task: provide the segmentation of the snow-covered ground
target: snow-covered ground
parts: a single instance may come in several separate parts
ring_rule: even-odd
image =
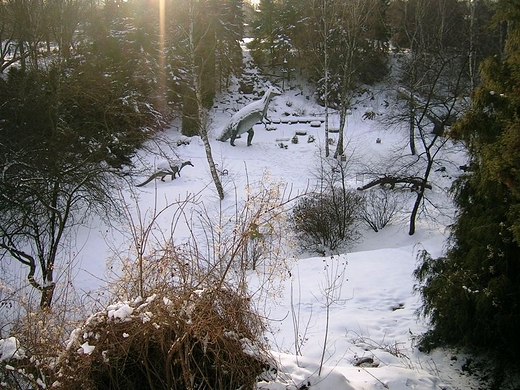
[[[415,341],[426,329],[426,322],[414,314],[420,305],[419,297],[413,294],[414,281],[411,275],[417,264],[416,252],[424,247],[434,256],[440,256],[448,233],[446,228],[455,213],[445,191],[449,186],[463,157],[446,147],[445,171],[436,171],[431,179],[436,185],[428,196],[438,208],[430,207],[430,215],[419,218],[415,235],[408,236],[407,214],[414,199],[412,193],[403,204],[404,216],[378,233],[366,229],[362,231],[362,239],[343,252],[320,257],[315,254],[301,255],[291,262],[290,272],[279,281],[280,288],[270,301],[259,306],[269,320],[269,340],[273,354],[278,361],[278,375],[273,381],[259,384],[260,389],[417,389],[462,389],[477,388],[476,379],[465,374],[461,368],[466,358],[451,351],[438,351],[430,355],[422,354],[416,347]],[[266,170],[272,179],[284,182],[295,194],[311,187],[316,180],[317,165],[325,143],[324,125],[315,128],[309,123],[287,123],[286,113],[323,117],[323,108],[313,103],[309,93],[295,89],[286,91],[271,102],[268,116],[274,120],[285,119],[266,130],[263,125],[255,125],[253,145],[247,148],[244,136],[236,140],[236,147],[216,140],[232,114],[250,101],[238,95],[222,96],[211,113],[210,134],[213,156],[219,170],[228,173],[222,177],[226,196],[220,207],[226,209],[244,198],[246,184],[264,180]],[[171,128],[165,130],[157,143],[150,142],[149,149],[140,153],[136,160],[137,168],[143,168],[142,175],[137,175],[123,192],[134,195],[135,203],[129,206],[135,215],[151,216],[153,207],[160,209],[171,202],[184,199],[190,194],[196,194],[208,209],[218,209],[219,201],[211,177],[202,141],[197,137],[189,138],[189,143],[177,145],[177,140],[185,140],[174,121]],[[386,130],[375,120],[364,120],[363,115],[368,109],[381,114],[385,105],[377,97],[365,104],[361,103],[348,118],[345,134],[348,142],[349,168],[349,184],[354,188],[367,182],[366,167],[388,162],[390,154],[400,150],[406,153],[407,135],[396,130]],[[108,228],[102,223],[93,223],[91,229],[81,230],[76,244],[79,249],[74,279],[77,289],[89,294],[101,287],[110,274],[107,270],[107,260],[114,253],[129,248],[129,236],[122,225],[120,231]],[[144,181],[165,155],[173,159],[190,160],[195,167],[186,166],[176,180],[154,181],[135,189],[135,184]],[[167,230],[171,228],[172,210],[161,215],[157,224]],[[332,301],[327,299],[326,287],[339,277],[341,281]],[[173,237],[180,244],[190,235],[178,226]],[[302,133],[297,144],[290,142],[296,131]],[[331,127],[337,126],[339,119],[333,115],[330,120]],[[251,284],[259,283],[252,274]],[[310,134],[316,142],[307,142]],[[320,372],[322,353],[324,364]],[[176,146],[170,150],[168,143]]]

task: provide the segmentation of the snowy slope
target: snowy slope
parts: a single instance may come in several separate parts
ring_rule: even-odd
[[[416,265],[416,254],[419,249],[426,248],[435,256],[440,256],[454,210],[445,192],[457,173],[456,168],[463,157],[456,149],[446,148],[447,171],[434,173],[432,180],[436,183],[429,197],[439,205],[439,209],[431,209],[429,217],[419,218],[415,236],[407,235],[407,213],[413,200],[413,194],[404,202],[402,218],[378,233],[364,229],[362,239],[346,252],[324,257],[308,254],[292,262],[290,272],[279,280],[280,290],[270,301],[257,304],[269,320],[268,338],[279,367],[278,375],[269,382],[259,384],[260,389],[418,389],[464,389],[476,387],[475,379],[463,375],[460,368],[465,360],[445,350],[430,356],[417,351],[414,341],[426,328],[426,323],[414,314],[420,304],[419,297],[414,295],[412,273]],[[226,197],[220,206],[233,209],[237,201],[244,199],[246,184],[262,180],[267,170],[273,179],[282,181],[295,193],[304,191],[315,183],[317,165],[325,143],[324,125],[313,127],[310,122],[300,123],[280,122],[266,130],[263,125],[256,125],[253,145],[247,148],[245,138],[237,139],[235,147],[216,140],[240,101],[244,106],[248,100],[237,96],[221,96],[221,102],[213,112],[210,131],[213,156],[220,170],[228,173],[222,176]],[[157,157],[148,151],[155,148],[162,153],[183,138],[175,123],[135,159],[143,170],[143,176],[137,175],[124,192],[133,215],[150,216],[154,207],[160,208],[176,200],[195,194],[209,209],[218,208],[219,201],[211,179],[202,141],[194,136],[189,143],[174,148],[175,158],[192,161],[194,167],[187,167],[178,179],[152,182],[138,190],[133,186],[145,177],[146,168],[153,167]],[[361,118],[367,109],[381,114],[384,108],[377,98],[366,107],[361,104],[348,119],[345,135],[348,141],[347,153],[353,161],[349,170],[349,183],[354,189],[367,180],[364,174],[366,168],[388,160],[390,153],[405,149],[406,135],[394,130],[385,130],[376,122]],[[82,232],[77,244],[83,248],[78,257],[81,261],[75,278],[78,288],[89,293],[101,286],[111,275],[105,264],[112,253],[128,249],[130,240],[124,226],[117,230],[94,221],[90,230]],[[323,117],[323,110],[296,89],[274,98],[267,116],[276,120],[290,116]],[[332,304],[327,304],[326,289],[328,281],[341,274],[343,282]],[[171,228],[175,209],[164,212],[158,219],[157,226],[165,231]],[[180,244],[190,236],[178,226],[173,239]],[[262,282],[262,276],[252,273],[251,288]],[[297,131],[300,135],[297,145],[290,141]],[[331,116],[331,127],[340,122],[336,116]],[[322,353],[324,358],[322,373],[318,375]],[[310,135],[314,136],[315,142],[307,142]],[[360,358],[367,361],[359,367]],[[331,318],[327,327],[327,312]],[[112,257],[111,266],[118,261]]]

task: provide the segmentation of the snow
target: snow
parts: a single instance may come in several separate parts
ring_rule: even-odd
[[[118,304],[109,306],[107,309],[108,318],[115,319],[119,319],[124,322],[127,318],[131,316],[134,310],[131,306],[126,303],[120,303]]]
[[[17,338],[13,337],[9,337],[5,339],[0,339],[0,362],[8,361],[12,359],[20,360],[24,358],[25,356],[24,350],[20,348],[20,344]]]
[[[264,93],[263,97],[246,105],[237,111],[231,118],[228,123],[224,128],[218,139],[222,141],[227,141],[240,123],[243,122],[243,129],[237,133],[241,134],[245,132],[255,125],[255,124],[263,119],[265,106],[272,93],[277,95],[281,92],[275,87],[269,87]]]
[[[87,355],[91,354],[94,350],[95,348],[95,346],[90,346],[88,342],[84,342],[80,347],[77,352],[81,354],[85,354]]]
[[[416,255],[419,249],[427,249],[434,257],[442,254],[448,226],[455,213],[446,192],[465,156],[447,146],[442,160],[455,162],[446,165],[446,172],[433,172],[431,180],[437,184],[428,196],[439,208],[418,219],[416,235],[408,236],[407,219],[413,193],[403,200],[403,216],[378,233],[366,229],[362,230],[362,240],[338,253],[323,255],[294,253],[297,258],[290,262],[290,270],[278,282],[280,286],[266,302],[257,305],[268,321],[269,331],[267,335],[277,367],[276,374],[258,384],[258,389],[271,390],[285,389],[344,390],[391,389],[395,390],[464,389],[477,387],[474,378],[464,375],[460,368],[464,361],[461,357],[454,363],[455,352],[444,350],[427,356],[417,349],[416,340],[427,328],[427,323],[415,314],[421,301],[414,293],[413,271],[417,265]],[[137,216],[151,216],[153,211],[189,196],[196,196],[208,210],[231,209],[246,198],[246,185],[264,180],[266,171],[272,179],[285,183],[295,196],[315,185],[318,162],[326,141],[324,127],[318,118],[323,118],[323,110],[295,89],[274,98],[269,107],[268,118],[280,120],[275,129],[266,130],[263,125],[255,125],[255,136],[251,147],[247,147],[244,138],[237,138],[236,147],[216,140],[230,119],[223,100],[212,113],[210,134],[213,157],[220,170],[229,172],[221,177],[227,197],[220,203],[211,178],[203,143],[197,136],[187,145],[178,146],[175,151],[182,160],[191,160],[194,167],[175,180],[156,181],[154,186],[135,188],[138,178],[126,190],[130,211]],[[367,110],[384,111],[382,96],[365,107],[361,104],[349,117],[345,133],[348,155],[353,156],[349,166],[348,184],[355,189],[366,180],[366,168],[388,160],[389,153],[401,150],[406,153],[406,133],[384,130],[376,121],[364,120],[363,115]],[[130,239],[127,226],[116,229],[95,220],[88,229],[80,229],[77,241],[80,265],[75,277],[75,286],[86,295],[100,296],[117,262],[114,252],[127,252]],[[169,229],[175,225],[174,244],[183,244],[190,236],[191,232],[174,222],[175,208],[160,214],[154,221],[157,236],[170,238]],[[124,321],[140,310],[136,304],[123,301],[107,307],[107,317]],[[20,354],[15,342],[0,340],[1,361]],[[179,124],[175,123],[160,136],[174,143],[185,138],[178,130]],[[137,156],[136,163],[152,166],[157,156],[150,154],[153,144]],[[280,148],[277,139],[291,139],[297,131],[306,131],[297,144],[287,143],[287,148]],[[288,111],[293,117],[298,112],[307,120],[297,123],[280,121]],[[251,273],[251,289],[263,282],[263,275]],[[141,312],[142,322],[153,320],[152,312]],[[91,353],[93,347],[84,342],[80,349],[85,354]],[[367,366],[355,364],[367,356],[373,363]],[[339,276],[343,279],[334,291],[328,289]],[[238,99],[237,95],[227,99],[230,108]],[[330,124],[340,123],[336,115],[331,115]],[[306,142],[311,134],[316,141]],[[165,305],[171,301],[161,297]],[[335,140],[338,134],[329,134]]]
[[[420,218],[415,236],[407,235],[407,203],[403,204],[404,217],[377,233],[367,229],[363,231],[363,239],[345,252],[326,256],[304,255],[291,263],[290,276],[281,281],[280,293],[263,307],[264,314],[269,320],[269,340],[278,370],[269,381],[259,382],[258,389],[334,389],[460,389],[472,386],[472,378],[463,376],[448,358],[452,352],[446,351],[436,356],[422,354],[416,347],[415,341],[427,328],[425,321],[417,318],[415,312],[420,306],[419,297],[413,294],[414,281],[411,274],[417,265],[416,254],[419,249],[427,249],[435,256],[442,254],[448,226],[454,211],[444,189],[449,188],[452,178],[457,176],[457,162],[447,166],[448,174],[437,173],[431,180],[437,183],[429,197],[443,206],[435,219]],[[268,117],[278,122],[275,130],[266,131],[263,125],[256,125],[252,147],[247,147],[244,139],[237,139],[236,148],[216,140],[230,117],[221,106],[213,112],[210,134],[213,157],[221,170],[225,169],[230,173],[222,178],[226,195],[221,208],[234,207],[236,201],[244,200],[246,184],[263,179],[266,170],[273,179],[286,183],[294,193],[305,191],[316,179],[316,166],[325,141],[324,126],[315,127],[323,116],[323,110],[291,90],[271,101]],[[364,120],[362,116],[368,110],[384,111],[377,100],[366,107],[361,106],[350,115],[345,133],[348,155],[355,155],[348,182],[355,189],[365,180],[361,173],[368,164],[374,165],[386,158],[390,152],[400,149],[406,150],[406,134],[382,129],[375,121]],[[174,181],[168,180],[138,191],[138,206],[141,212],[151,209],[157,200],[163,205],[184,194],[199,194],[208,208],[217,207],[218,199],[212,183],[202,141],[194,136],[190,143],[177,149],[180,159],[190,159],[195,167]],[[343,271],[344,279],[332,302],[327,300],[327,284]],[[83,264],[98,264],[88,269],[88,273],[103,277],[102,261],[93,262],[85,251]],[[278,139],[291,139],[297,131],[304,131],[297,144],[287,143],[287,149],[278,147]],[[128,306],[120,305],[108,314],[122,319],[131,313]],[[305,112],[301,121],[281,121],[285,113]],[[183,137],[173,126],[164,136],[174,143]],[[354,362],[363,357],[370,357],[373,363],[370,367],[356,366]],[[182,243],[189,235],[181,230],[175,232],[176,243]],[[451,152],[448,147],[444,159],[462,159],[459,152]],[[165,230],[171,226],[171,215],[160,222]],[[141,154],[139,161],[153,161],[154,156]],[[263,278],[252,275],[250,284],[262,283]],[[330,124],[339,123],[338,117],[331,115]],[[330,316],[328,330],[325,319],[328,309]],[[318,375],[323,352],[322,373]],[[316,142],[306,142],[310,134]],[[84,288],[89,289],[88,283],[85,279]],[[406,201],[413,201],[413,193]]]
[[[171,168],[171,166],[169,161],[161,160],[156,162],[156,171],[165,170],[170,170]]]

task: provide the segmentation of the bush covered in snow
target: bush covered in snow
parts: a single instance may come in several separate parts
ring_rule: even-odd
[[[62,355],[58,361],[52,386],[57,389],[96,389],[100,388],[121,389],[215,389],[252,388],[258,377],[263,371],[267,359],[259,337],[262,333],[262,324],[250,308],[249,301],[240,294],[224,288],[194,290],[180,289],[166,296],[154,295],[145,300],[140,298],[130,302],[120,302],[94,314],[80,327],[73,332]]]
[[[26,360],[25,350],[21,347],[20,342],[16,337],[8,337],[4,339],[0,339],[0,388],[22,388],[23,385],[33,382],[34,376],[30,374],[27,374],[23,368],[19,368],[21,362]]]

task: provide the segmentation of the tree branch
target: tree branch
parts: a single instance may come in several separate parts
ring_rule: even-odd
[[[389,184],[392,189],[394,188],[396,184],[406,184],[410,185],[412,190],[422,187],[429,189],[432,189],[432,186],[423,179],[419,177],[398,177],[384,175],[383,177],[376,179],[365,185],[356,189],[362,191],[373,187],[377,185],[382,185]]]

